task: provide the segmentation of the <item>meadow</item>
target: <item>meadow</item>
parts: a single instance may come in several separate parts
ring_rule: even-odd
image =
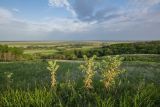
[[[4,42],[0,43],[0,44],[5,44],[11,47],[18,47],[16,48],[5,48],[10,50],[4,50],[3,45],[1,50],[2,52],[1,56],[0,69],[0,107],[160,107],[160,63],[159,46],[159,42],[155,44],[151,43],[142,43],[139,49],[139,44],[137,45],[131,44],[132,47],[130,49],[130,44],[124,44],[122,51],[121,50],[121,42],[100,42],[96,41],[84,42],[62,42]],[[102,63],[106,56],[106,54],[110,53],[111,59],[115,57],[117,52],[119,52],[120,56],[124,58],[120,65],[115,62],[111,60],[113,64],[109,65],[106,63]],[[108,72],[110,72],[107,67],[111,65],[111,70],[118,72],[120,68],[121,69],[126,71],[119,74],[113,79],[111,78],[114,73],[110,75],[103,73],[99,73],[102,69],[97,69],[95,63],[101,63],[99,66]],[[81,65],[84,65],[86,61],[80,57],[85,54],[91,56],[96,53],[97,57],[95,61],[89,62],[83,67],[86,72],[82,72]],[[58,70],[52,74],[50,70],[48,69],[49,65],[48,61],[52,61],[57,59]],[[110,78],[112,84],[106,88],[106,84],[104,84],[105,77]],[[16,57],[14,56],[18,53],[12,53],[15,59],[11,58],[12,52],[19,52],[12,49],[16,50],[21,49],[25,52],[18,54],[20,56]],[[85,80],[92,83],[92,88],[86,88]],[[56,84],[53,88],[52,84],[56,81]],[[151,52],[147,54],[143,54],[143,52],[145,52]],[[34,58],[26,58],[26,55]],[[96,68],[96,72],[92,72],[94,68]],[[109,45],[111,50],[107,50]],[[131,53],[134,49],[135,53]],[[87,74],[88,70],[91,74]],[[56,57],[51,56],[56,54]],[[142,48],[147,45],[148,47]],[[136,51],[139,52],[136,55]],[[97,56],[103,54],[103,56]],[[5,55],[5,61],[3,59]],[[153,49],[156,45],[157,47]],[[100,51],[105,50],[102,52]]]
[[[56,54],[60,52],[68,51],[79,50],[87,50],[95,48],[99,48],[100,47],[109,45],[113,44],[122,43],[131,43],[128,41],[123,42],[119,41],[114,41],[116,42],[110,41],[111,42],[107,41],[108,42],[104,41],[16,41],[12,42],[8,41],[2,41],[4,42],[0,42],[0,45],[8,45],[8,47],[13,47],[22,48],[24,50],[24,54],[35,55],[35,54],[38,55],[40,54],[46,56],[44,55],[49,55]]]
[[[159,82],[160,75],[160,64],[151,62],[150,63],[144,62],[124,62],[121,67],[126,69],[126,73],[120,76],[120,81],[117,82],[115,87],[113,87],[109,90],[105,90],[102,84],[95,77],[94,82],[94,89],[88,91],[84,90],[82,78],[83,73],[79,69],[80,62],[57,62],[60,66],[57,72],[57,81],[58,79],[57,89],[55,90],[50,87],[50,72],[46,69],[47,65],[48,67],[47,62],[33,61],[29,62],[20,62],[0,63],[0,87],[1,91],[0,96],[0,106],[18,106],[16,107],[24,106],[35,106],[40,107],[38,106],[45,107],[53,106],[62,107],[69,107],[73,106],[86,107],[90,106],[91,107],[95,106],[110,107],[160,107],[160,80]],[[5,73],[3,72],[8,72],[13,73],[10,84],[4,77]]]

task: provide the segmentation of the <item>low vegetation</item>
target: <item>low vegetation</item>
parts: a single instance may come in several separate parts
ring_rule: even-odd
[[[40,59],[60,59],[75,60],[83,58],[84,54],[85,55],[88,57],[93,57],[91,56],[95,55],[100,58],[103,57],[107,55],[123,55],[125,58],[125,60],[132,61],[132,58],[134,62],[134,60],[151,61],[151,58],[145,59],[140,57],[132,56],[133,55],[135,54],[142,55],[140,54],[144,55],[145,58],[147,54],[148,55],[152,54],[152,58],[153,57],[154,57],[153,61],[159,61],[159,56],[153,56],[154,55],[159,55],[160,53],[160,41],[154,41],[152,42],[143,42],[125,43],[107,44],[102,44],[98,47],[92,46],[92,48],[79,48],[81,49],[73,48],[68,48],[71,50],[66,50],[65,48],[62,50],[58,50],[57,53],[53,54],[46,55],[42,55],[41,54]],[[128,56],[129,54],[130,56]],[[124,56],[125,55],[127,56]]]
[[[100,42],[75,42],[77,43],[66,42],[58,43],[60,42],[51,43],[53,42],[29,43],[22,42],[20,43],[8,43],[8,45],[0,45],[0,107],[21,107],[25,106],[30,107],[160,107],[160,80],[159,82],[160,74],[160,57],[159,53],[160,41],[152,41],[150,42],[116,42],[112,43]],[[52,60],[56,59],[57,61]]]
[[[94,61],[96,57],[97,56],[93,56],[93,57],[89,59],[89,58],[86,57],[88,56],[84,56],[85,62],[85,64],[80,65],[80,67],[85,74],[84,79],[84,85],[86,89],[92,89],[93,87],[93,78],[96,72],[96,65]]]
[[[35,60],[40,59],[44,60],[49,59],[68,60],[81,60],[85,54],[87,57],[91,57],[95,54],[98,58],[102,58],[108,55],[120,55],[125,58],[123,59],[126,61],[140,61],[159,62],[160,60],[160,41],[140,42],[117,42],[113,43],[103,42],[98,42],[94,41],[96,42],[72,42],[74,43],[68,42],[63,42],[57,43],[59,42],[39,43],[30,43],[26,42],[22,43],[8,43],[8,47],[7,45],[1,45],[0,54],[0,60],[3,61],[23,60]]]
[[[115,85],[115,81],[116,77],[117,77],[125,71],[123,70],[121,70],[120,67],[122,62],[122,58],[118,56],[113,57],[113,58],[109,56],[107,57],[103,60],[101,61],[103,62],[99,63],[99,68],[103,78],[102,81],[103,82],[106,89],[108,89],[112,86]]]
[[[3,106],[13,107],[30,106],[44,106],[51,107],[49,106],[62,107],[69,107],[73,106],[80,107],[89,107],[93,106],[104,107],[138,107],[159,107],[160,101],[160,89],[159,82],[160,72],[160,67],[158,63],[144,63],[140,62],[130,63],[121,63],[121,58],[118,56],[114,57],[108,57],[101,62],[94,61],[94,57],[90,58],[85,57],[85,62],[80,63],[70,62],[71,63],[63,62],[58,62],[58,63],[50,61],[49,63],[43,62],[29,62],[21,63],[23,62],[11,63],[0,63],[0,74],[1,83],[0,90],[1,88],[0,99],[0,105]],[[88,85],[85,84],[88,76],[90,77],[90,73],[92,74],[90,80],[91,80],[90,84],[92,88],[85,87]],[[83,69],[79,69],[80,64]],[[94,65],[97,66],[96,68],[93,68],[93,64]],[[127,72],[122,72],[124,68]],[[5,71],[9,72],[6,75]],[[9,86],[6,90],[6,85]],[[48,71],[46,68],[48,65]],[[79,72],[83,70],[85,72]],[[5,81],[11,81],[6,83]],[[58,70],[58,65],[60,66]]]
[[[56,71],[58,70],[59,66],[60,65],[56,65],[56,61],[52,62],[53,61],[49,61],[48,64],[49,66],[47,68],[51,73],[51,87],[54,88],[55,88],[56,84]]]

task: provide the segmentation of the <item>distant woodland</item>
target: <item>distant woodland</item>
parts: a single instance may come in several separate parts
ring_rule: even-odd
[[[9,47],[6,45],[0,45],[0,61],[7,61],[20,60],[22,57],[23,53],[23,49],[14,47]]]
[[[95,55],[99,58],[109,55],[127,55],[123,57],[125,58],[125,60],[130,61],[140,59],[151,60],[160,60],[159,56],[160,54],[160,41],[152,41],[150,42],[140,42],[126,43],[122,43],[110,44],[98,47],[93,47],[88,49],[80,48],[76,48],[85,44],[78,45],[80,44],[75,44],[73,47],[71,44],[71,47],[64,46],[63,45],[64,49],[59,49],[58,51],[57,47],[48,47],[44,45],[43,48],[44,49],[57,50],[56,52],[48,55],[40,54],[42,53],[28,54],[24,54],[23,50],[26,48],[20,47],[22,48],[14,47],[10,47],[6,45],[0,45],[0,61],[5,61],[24,60],[43,59],[52,59],[75,60],[83,58],[84,55],[91,57],[94,55]],[[28,48],[34,50],[39,49],[39,47],[32,47],[32,46]],[[146,58],[146,56],[135,56],[137,54],[140,55],[150,55]],[[154,55],[159,55],[157,56],[152,56]],[[133,56],[131,55],[135,55]],[[67,49],[69,50],[66,50]]]
[[[48,58],[51,59],[49,58],[64,59],[70,59],[83,58],[83,55],[87,55],[89,57],[93,57],[91,56],[95,55],[99,57],[102,57],[108,55],[115,55],[132,54],[160,54],[160,41],[154,41],[152,42],[144,42],[128,43],[123,43],[113,44],[105,46],[103,46],[98,48],[86,49],[88,50],[84,49],[76,49],[68,51],[63,51],[58,53],[54,55],[44,56],[44,58]]]

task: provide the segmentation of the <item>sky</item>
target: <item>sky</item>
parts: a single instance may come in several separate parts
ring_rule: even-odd
[[[25,41],[32,40],[160,40],[160,0],[0,0],[0,41],[14,41],[27,40]]]

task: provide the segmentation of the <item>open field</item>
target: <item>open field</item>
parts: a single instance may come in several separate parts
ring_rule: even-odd
[[[7,45],[11,47],[21,47],[26,48],[30,46],[31,46],[35,47],[33,46],[46,47],[52,47],[59,46],[57,47],[64,46],[70,46],[74,45],[85,46],[90,46],[94,47],[92,46],[98,46],[99,44],[99,46],[103,44],[110,44],[121,43],[119,42],[113,42],[97,41],[67,41],[69,42],[65,41],[34,41],[36,42],[28,41],[29,42],[25,41],[24,42],[22,41],[16,42],[12,41],[14,42],[0,42],[1,45]]]
[[[29,62],[16,62],[4,63],[0,63],[0,69],[1,83],[1,87],[2,89],[4,85],[5,86],[2,76],[3,76],[4,72],[11,72],[14,74],[13,77],[13,82],[12,86],[18,88],[22,88],[28,86],[32,86],[36,85],[33,83],[37,83],[37,85],[42,85],[47,84],[48,86],[49,78],[49,72],[47,69],[47,64],[46,62],[36,61],[31,61]],[[128,79],[129,79],[136,83],[139,82],[141,82],[141,80],[145,80],[147,82],[153,83],[160,84],[160,79],[159,81],[160,75],[160,63],[156,63],[138,62],[123,62],[125,63],[121,66],[127,71]],[[67,81],[67,79],[71,80],[75,80],[76,79],[81,78],[81,72],[79,68],[80,63],[83,63],[81,62],[71,61],[63,62],[65,61],[60,61],[59,64],[60,64],[60,68],[58,71],[58,80],[62,82],[63,82]],[[68,77],[69,78],[64,78],[64,77]],[[67,75],[69,76],[64,76]]]
[[[62,41],[60,42],[1,42],[0,49],[0,107],[21,107],[25,106],[30,107],[94,107],[159,107],[160,105],[160,50],[160,41],[142,42],[103,42],[96,41],[84,42],[66,42]],[[118,55],[123,58],[123,63],[120,67],[121,69],[125,69],[126,72],[120,74],[110,82],[113,84],[110,87],[106,88],[103,81],[104,79],[104,75],[101,71],[101,68],[108,67],[107,63],[102,67],[98,70],[94,71],[95,75],[93,77],[93,88],[89,89],[90,90],[86,89],[84,81],[85,81],[85,75],[88,74],[81,71],[79,66],[84,63],[83,55],[87,55],[90,59],[93,55],[97,55],[96,60],[92,63],[103,62],[106,56],[111,56],[111,59]],[[56,73],[55,80],[57,80],[57,84],[53,89],[52,84],[52,73],[46,68],[49,66],[47,62],[51,60],[57,60],[60,67]],[[108,73],[114,68],[111,68],[119,62],[112,61],[113,64],[110,69],[105,68],[105,72],[107,72],[107,79],[111,77],[114,73],[108,77]],[[90,71],[98,65],[86,68]],[[92,65],[91,63],[87,63],[87,65]],[[120,72],[118,71],[116,66],[116,72]],[[98,66],[104,65],[102,63]]]
[[[25,49],[24,54],[33,54],[31,55],[36,54],[40,54],[38,53],[45,55],[53,54],[57,52],[57,50],[52,49],[48,50],[50,49],[46,50],[48,49],[44,50],[46,49],[36,49],[32,50],[26,50]]]
[[[33,59],[54,59],[73,60],[78,60],[83,58],[83,55],[88,55],[86,56],[90,57],[94,55],[98,55],[96,56],[101,57],[108,55],[121,55],[125,57],[128,61],[147,61],[146,59],[148,58],[148,61],[152,61],[152,62],[157,61],[159,60],[160,48],[160,42],[158,41],[146,41],[142,42],[126,41],[113,42],[101,41],[49,41],[47,42],[43,41],[39,42],[0,42],[1,46],[8,45],[9,48],[14,47],[12,48],[17,47],[18,49],[16,50],[20,50],[24,52],[21,53],[26,55],[21,55],[23,58],[20,59],[24,59],[28,60]],[[3,52],[3,47],[2,50]]]
[[[160,0],[0,0],[0,107],[160,107]]]
[[[112,44],[121,43],[130,43],[126,41],[127,42],[114,42],[98,41],[67,41],[69,42],[65,41],[35,41],[31,42],[23,41],[25,42],[21,41],[17,42],[16,41],[14,42],[0,42],[0,45],[8,45],[10,47],[17,47],[22,48],[24,49],[24,53],[27,54],[40,54],[44,55],[53,54],[56,52],[58,52],[62,50],[64,51],[65,50],[83,49],[85,50],[86,49],[98,48],[99,47],[108,45]]]
[[[47,107],[51,106],[64,107],[77,106],[82,107],[82,106],[86,107],[90,106],[113,107],[131,107],[129,106],[138,107],[147,107],[145,106],[152,107],[159,107],[160,101],[160,63],[135,62],[127,62],[123,63],[122,68],[126,69],[126,73],[120,76],[120,81],[116,83],[117,85],[109,90],[105,91],[104,87],[100,85],[100,84],[95,77],[94,82],[94,90],[91,90],[89,93],[83,89],[82,75],[83,75],[79,68],[80,63],[76,62],[59,62],[60,68],[57,73],[58,86],[56,91],[50,88],[50,72],[46,69],[47,63],[45,62],[36,61],[34,62],[20,62],[0,63],[0,91],[1,89],[0,98],[0,105],[4,106],[25,106],[23,105],[32,106],[47,106]],[[13,73],[12,80],[9,84],[11,85],[6,89],[8,83],[4,77],[4,72],[9,72]]]

